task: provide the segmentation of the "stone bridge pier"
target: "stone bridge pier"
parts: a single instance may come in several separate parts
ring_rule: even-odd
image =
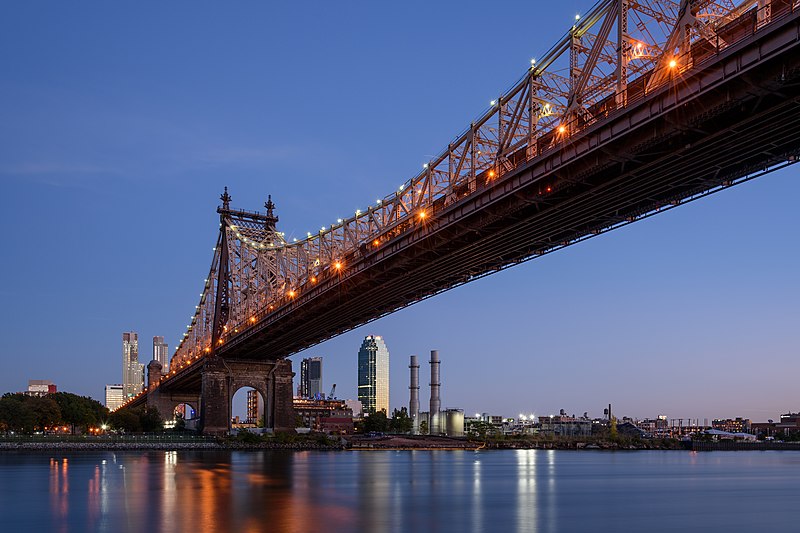
[[[273,361],[264,361],[225,359],[218,357],[210,357],[202,371],[202,381],[200,399],[200,421],[202,432],[206,434],[225,434],[230,430],[233,396],[241,387],[251,387],[260,393],[264,403],[265,427],[278,431],[295,431],[295,416],[293,406],[293,375],[291,361],[284,359]]]
[[[158,383],[161,376],[162,365],[154,360],[147,365],[148,381],[147,405],[156,407],[164,420],[170,420],[174,417],[175,409],[178,405],[185,404],[189,405],[199,417],[201,402],[201,395],[195,392],[163,390],[158,387]]]

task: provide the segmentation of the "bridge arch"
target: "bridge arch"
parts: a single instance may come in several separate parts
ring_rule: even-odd
[[[197,419],[200,415],[201,400],[199,393],[195,394],[183,394],[154,391],[149,394],[147,398],[147,405],[156,407],[166,427],[171,427],[177,419],[179,408],[183,407],[184,413],[187,407],[193,412],[191,417],[186,417],[185,420]]]
[[[232,380],[230,399],[230,405],[231,419],[232,426],[237,416],[239,423],[247,426],[252,425],[256,427],[267,427],[266,412],[267,388],[266,383],[260,384],[250,380]]]
[[[181,401],[173,408],[173,419],[177,419],[179,416],[186,420],[191,420],[199,417],[199,402],[195,401]]]
[[[294,431],[295,423],[292,400],[292,378],[291,361],[284,359],[261,360],[253,359],[234,359],[215,357],[206,362],[202,371],[202,401],[201,408],[202,428],[205,433],[221,434],[231,431],[232,400],[236,392],[245,387],[256,390],[263,402],[264,410],[264,426],[279,431]]]

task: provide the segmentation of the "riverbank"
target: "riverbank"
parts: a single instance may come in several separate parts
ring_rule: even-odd
[[[0,442],[0,453],[8,451],[42,451],[55,450],[68,451],[203,450],[284,450],[305,451],[309,450],[332,451],[346,450],[359,451],[382,450],[487,450],[530,449],[592,450],[685,449],[679,443],[645,442],[634,445],[600,441],[555,440],[551,441],[523,440],[474,441],[469,439],[431,436],[393,436],[375,437],[353,436],[331,439],[320,436],[301,437],[292,435],[284,437],[250,437],[246,439],[233,438],[179,441],[173,440],[119,440],[93,441],[63,440]]]
[[[693,451],[800,451],[800,442],[786,442],[764,441],[748,442],[740,441],[723,440],[719,441],[692,441],[689,448]]]
[[[20,442],[14,443],[0,442],[0,453],[12,451],[47,451],[51,450],[70,451],[137,451],[160,450],[164,451],[185,450],[254,450],[258,449],[303,451],[308,450],[320,450],[329,451],[346,449],[342,444],[322,444],[314,442],[270,442],[248,443],[231,441],[209,442],[63,442],[52,441],[48,442]]]
[[[545,438],[539,439],[530,437],[489,439],[481,441],[462,438],[419,436],[389,436],[368,438],[355,436],[349,438],[349,448],[355,450],[416,450],[420,449],[483,450],[531,449],[574,450],[686,450],[685,444],[678,440],[672,439],[638,440],[622,439],[615,441],[598,438]]]
[[[457,438],[430,436],[391,435],[393,436],[373,437],[353,436],[348,438],[348,449],[355,450],[473,450],[483,448],[483,443],[471,441],[463,438]]]
[[[252,435],[246,437],[212,438],[199,437],[183,440],[156,437],[98,440],[64,439],[0,441],[0,453],[13,451],[26,452],[57,450],[68,451],[229,450],[343,451],[400,450],[506,450],[529,449],[554,450],[681,450],[704,451],[733,451],[800,450],[800,443],[767,442],[699,441],[688,442],[674,439],[633,440],[579,439],[573,438],[551,439],[520,438],[512,439],[491,439],[484,441],[448,437],[399,435],[368,437],[359,435],[343,437],[327,437],[323,435],[312,435],[304,436],[286,434],[275,436],[263,437]]]

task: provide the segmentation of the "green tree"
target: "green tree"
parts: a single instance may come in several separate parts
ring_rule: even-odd
[[[388,431],[389,423],[385,410],[381,410],[366,417],[363,428],[365,432],[384,432]]]
[[[55,400],[49,396],[39,397],[32,397],[28,399],[28,403],[35,416],[37,429],[42,429],[60,424],[62,419],[60,409]]]
[[[162,430],[164,422],[157,408],[150,406],[145,406],[141,411],[139,415],[143,432],[153,432]]]
[[[392,418],[390,422],[390,430],[395,433],[399,433],[406,434],[411,432],[413,428],[413,422],[409,416],[406,408],[402,407],[400,410],[396,409],[394,410]]]
[[[33,432],[36,426],[36,414],[27,401],[25,395],[6,393],[0,400],[0,426],[5,431],[13,431],[25,433],[29,433]]]
[[[477,437],[481,439],[486,439],[487,435],[490,435],[494,433],[494,427],[486,421],[473,421],[469,426],[468,433],[470,436]]]
[[[77,426],[85,430],[88,426],[98,425],[108,417],[108,410],[98,402],[92,398],[79,396],[71,393],[63,392],[60,392],[47,395],[57,403],[60,410],[63,423],[71,425],[73,433]]]
[[[109,422],[111,427],[119,431],[130,432],[142,432],[142,426],[140,418],[136,410],[130,409],[120,409],[113,412],[109,415]]]
[[[420,422],[419,427],[419,433],[423,435],[428,433],[429,429],[427,421],[424,420]]]

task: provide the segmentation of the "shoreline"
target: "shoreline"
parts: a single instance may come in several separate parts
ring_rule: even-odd
[[[621,443],[610,441],[536,441],[515,440],[482,442],[456,438],[408,436],[392,436],[373,438],[353,436],[325,442],[318,439],[284,440],[266,440],[254,442],[245,442],[233,439],[204,440],[200,441],[57,441],[0,441],[0,452],[93,451],[151,451],[206,450],[216,451],[233,450],[239,451],[254,450],[297,451],[457,451],[522,450],[617,451],[673,450],[681,451],[800,451],[800,442],[767,442],[695,441],[691,442],[673,441],[644,441],[632,443]]]
[[[372,451],[477,451],[527,449],[556,450],[615,450],[676,449],[685,450],[685,447],[601,446],[582,443],[556,443],[515,442],[487,443],[452,439],[419,440],[410,443],[405,439],[390,439],[376,440],[350,440],[343,442],[326,444],[313,441],[287,442],[249,442],[223,441],[187,442],[164,441],[136,442],[86,442],[64,441],[36,442],[0,442],[0,452],[91,451],[149,451],[204,450],[219,451],[230,450],[343,451],[367,452]]]

